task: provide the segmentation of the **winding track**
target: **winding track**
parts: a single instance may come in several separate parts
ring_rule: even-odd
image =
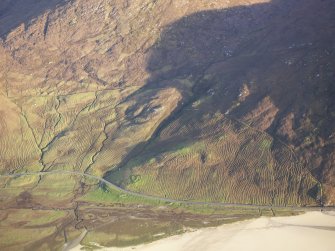
[[[213,202],[203,202],[189,201],[177,200],[155,196],[143,194],[126,190],[100,177],[85,173],[73,171],[59,170],[52,171],[38,172],[33,172],[10,174],[6,174],[0,175],[0,177],[16,178],[20,177],[38,175],[40,176],[56,174],[66,174],[79,175],[85,177],[91,178],[99,181],[118,191],[122,192],[129,195],[141,197],[146,199],[157,200],[170,203],[180,203],[188,205],[206,205],[210,206],[231,207],[249,208],[269,209],[275,208],[278,209],[286,209],[304,211],[334,210],[335,206],[330,207],[312,206],[306,206],[302,207],[296,206],[287,206],[265,205],[261,205],[245,204],[235,203]]]

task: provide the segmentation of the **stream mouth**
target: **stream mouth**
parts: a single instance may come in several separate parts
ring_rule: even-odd
[[[87,235],[88,231],[89,230],[85,229],[80,236],[73,240],[69,242],[65,243],[63,248],[62,251],[69,251],[74,248],[78,246],[85,237]]]

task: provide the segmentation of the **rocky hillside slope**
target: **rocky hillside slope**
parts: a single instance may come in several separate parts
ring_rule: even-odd
[[[0,2],[0,173],[58,170],[74,170],[107,177],[127,189],[181,199],[204,200],[262,204],[297,205],[335,204],[335,104],[334,100],[335,32],[335,3],[331,0],[271,0],[192,1],[184,0],[79,0],[67,1],[8,0]],[[37,188],[44,178],[30,181]]]

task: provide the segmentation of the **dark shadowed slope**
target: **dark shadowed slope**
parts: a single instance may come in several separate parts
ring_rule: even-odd
[[[0,16],[1,20],[0,25],[0,37],[4,36],[13,29],[22,24],[26,26],[36,18],[48,11],[55,9],[56,6],[63,5],[70,0],[2,0],[0,3]]]
[[[256,130],[268,133],[280,141],[275,140],[270,146],[273,159],[280,162],[278,169],[287,168],[289,192],[293,181],[288,172],[294,170],[295,163],[301,163],[306,172],[311,171],[324,186],[326,192],[325,199],[331,201],[334,184],[334,157],[335,103],[333,99],[335,92],[334,83],[334,45],[335,1],[272,1],[272,2],[219,10],[199,12],[183,18],[167,26],[151,50],[147,68],[150,78],[143,90],[150,89],[174,87],[184,94],[184,101],[174,113],[159,126],[146,151],[144,145],[140,145],[121,163],[120,167],[130,168],[136,167],[143,170],[130,174],[134,177],[145,177],[147,169],[154,178],[146,184],[133,185],[134,189],[147,189],[152,193],[155,187],[158,194],[164,188],[153,185],[162,179],[164,167],[170,166],[167,161],[180,158],[182,160],[170,164],[177,169],[182,169],[182,178],[175,184],[181,184],[192,177],[185,174],[202,163],[206,155],[213,155],[213,148],[221,146],[205,146],[204,150],[199,149],[187,157],[178,155],[174,149],[165,146],[183,144],[184,148],[201,141],[198,137],[206,132],[212,114],[219,112],[252,126]],[[252,161],[263,156],[262,152],[247,153],[248,162],[231,162],[246,173],[237,179],[249,180],[249,185],[260,182],[264,184],[269,178],[247,170],[251,170],[262,164]],[[201,188],[211,186],[211,178],[205,178],[203,173],[202,179],[194,180],[184,192],[191,195],[191,186],[198,186],[197,181],[202,182]],[[235,157],[245,153],[245,148],[249,143],[242,141],[239,145],[238,153],[230,153]],[[280,145],[295,154],[291,157],[277,149]],[[134,183],[126,170],[123,184]],[[231,168],[213,161],[209,166],[218,166],[224,169]],[[174,188],[168,181],[163,181],[163,186]],[[199,159],[199,162],[188,162],[184,158]],[[315,187],[308,194],[316,198]],[[303,188],[298,186],[296,192],[301,193]],[[183,138],[181,130],[187,131]],[[251,147],[257,146],[258,138],[255,142]],[[280,177],[276,186],[280,186]],[[114,181],[119,180],[117,175]]]

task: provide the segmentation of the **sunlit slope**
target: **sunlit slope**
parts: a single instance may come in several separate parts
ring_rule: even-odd
[[[38,148],[35,144],[34,136],[32,132],[25,116],[21,111],[21,109],[0,93],[0,172],[5,172],[7,173],[16,171],[25,168],[31,170],[39,170],[39,163],[38,161],[40,152]]]
[[[19,98],[1,96],[1,134],[0,141],[1,157],[0,168],[3,172],[20,171],[26,170],[31,171],[43,171],[59,169],[92,172],[101,176],[105,172],[118,164],[127,153],[137,144],[150,138],[155,128],[176,108],[181,96],[175,88],[166,88],[144,92],[127,99],[129,92],[120,90],[103,90],[92,92],[80,92],[63,95],[32,95]]]
[[[311,205],[316,203],[318,194],[318,183],[306,169],[298,163],[291,149],[279,141],[275,140],[267,134],[256,130],[235,120],[218,113],[204,116],[199,120],[189,118],[180,119],[169,125],[154,142],[149,145],[138,157],[131,160],[117,171],[110,174],[112,181],[118,183],[127,189],[142,193],[181,200],[210,201],[235,203],[285,205]],[[315,195],[310,191],[316,190]]]

